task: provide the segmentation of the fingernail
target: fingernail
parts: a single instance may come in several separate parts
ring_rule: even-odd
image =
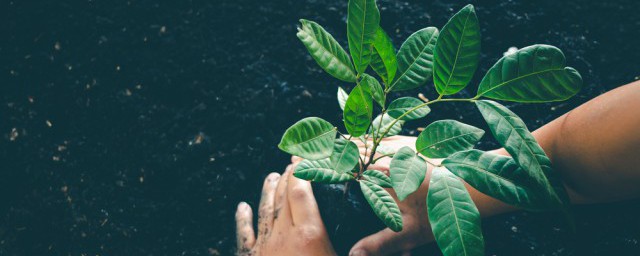
[[[247,209],[248,205],[246,202],[240,202],[237,207],[238,212],[239,211],[243,211]]]
[[[366,252],[364,250],[360,249],[356,249],[356,250],[351,252],[349,255],[352,256],[366,256]]]

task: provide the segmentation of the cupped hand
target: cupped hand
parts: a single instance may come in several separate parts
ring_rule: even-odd
[[[428,190],[428,179],[425,180],[417,191],[408,196],[404,201],[399,201],[392,189],[386,189],[397,202],[403,217],[403,230],[400,232],[395,232],[387,228],[362,239],[354,245],[350,251],[349,255],[388,255],[396,253],[409,253],[411,249],[430,242],[434,240],[429,223],[428,218],[426,204],[426,198]],[[393,136],[382,140],[381,145],[396,151],[404,146],[408,146],[415,150],[415,144],[416,138],[407,136]],[[386,156],[367,168],[382,171],[388,175],[391,158]],[[364,143],[358,140],[354,140],[363,154],[364,152]],[[427,176],[429,178],[432,166],[428,167]],[[380,156],[376,153],[375,158]]]
[[[241,202],[238,206],[236,214],[237,240],[237,255],[335,255],[324,225],[321,219],[319,211],[310,183],[292,176],[295,163],[288,166],[284,174],[272,173],[268,175],[264,182],[259,208],[258,229],[257,239],[254,231],[253,222],[253,213],[251,207],[246,202]]]

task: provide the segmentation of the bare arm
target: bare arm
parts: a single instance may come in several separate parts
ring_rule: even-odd
[[[533,132],[534,136],[550,158],[554,166],[554,170],[561,176],[569,193],[572,202],[577,204],[613,201],[636,197],[640,195],[640,160],[640,82],[634,82],[606,93],[582,105]],[[418,191],[399,204],[405,221],[405,229],[398,234],[386,229],[381,231],[358,242],[352,249],[352,253],[359,252],[369,255],[385,255],[410,249],[433,240],[426,212],[425,199],[429,183],[425,181]],[[488,217],[518,209],[486,195],[467,185],[467,189],[483,217]],[[396,148],[415,145],[415,137],[397,136],[388,140],[388,144]],[[389,159],[383,159],[373,167],[383,171],[388,171]],[[497,149],[495,153],[507,155],[505,149]],[[428,170],[425,180],[429,179],[432,170]]]

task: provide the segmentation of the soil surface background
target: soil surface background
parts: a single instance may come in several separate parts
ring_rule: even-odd
[[[287,0],[253,1],[247,0],[181,1],[0,1],[0,255],[232,255],[235,247],[234,214],[237,203],[244,200],[256,207],[264,177],[271,171],[282,171],[290,158],[276,147],[285,128],[307,116],[319,116],[341,127],[341,113],[335,98],[337,86],[351,87],[326,75],[313,61],[295,35],[299,18],[311,19],[323,25],[346,48],[346,0]],[[379,0],[383,28],[388,31],[396,48],[413,32],[428,26],[442,27],[451,15],[468,3],[475,4],[482,29],[482,59],[474,80],[460,96],[471,96],[486,70],[509,48],[540,43],[555,45],[564,51],[568,64],[580,71],[585,82],[583,90],[568,102],[548,104],[507,104],[534,129],[602,93],[640,78],[640,56],[640,2],[635,0],[585,1],[540,0],[483,1]],[[575,233],[567,229],[558,214],[518,212],[487,219],[482,223],[488,255],[640,255],[640,200],[612,204],[574,207],[577,228]],[[339,254],[343,256],[358,239],[383,227],[354,192],[345,200],[338,187],[313,186],[330,235]],[[415,128],[446,117],[487,129],[472,104],[439,104],[427,118],[407,125],[402,134],[415,136]],[[393,96],[414,96],[421,91],[432,99],[435,94],[431,83],[422,88]],[[434,244],[415,249],[423,255],[439,255]],[[493,149],[497,143],[486,136],[478,148]]]

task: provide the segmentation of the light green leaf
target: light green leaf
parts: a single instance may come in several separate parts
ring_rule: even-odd
[[[530,210],[542,210],[555,205],[546,195],[539,192],[535,184],[541,181],[531,181],[535,178],[530,176],[510,157],[504,156],[473,149],[455,153],[441,163],[451,172],[464,180],[479,191],[483,193],[511,205]]]
[[[434,57],[434,53],[436,41],[439,35],[438,29],[434,27],[429,27],[420,30],[411,35],[402,45],[397,54],[397,62],[398,68],[396,74],[395,81],[389,86],[388,90],[393,91],[407,90],[416,88],[427,83],[432,77],[432,72]]]
[[[403,222],[401,213],[395,201],[389,193],[382,187],[374,183],[365,180],[361,180],[360,185],[361,189],[365,198],[378,218],[384,222],[387,227],[396,232],[402,231],[403,226]]]
[[[356,137],[365,133],[371,122],[373,110],[372,95],[369,87],[362,84],[355,87],[350,93],[346,103],[343,115],[345,126],[350,135]]]
[[[441,120],[432,123],[423,130],[416,140],[416,149],[423,155],[432,158],[444,158],[456,152],[473,148],[476,143],[481,139],[484,134],[484,130],[453,120]]]
[[[435,239],[444,256],[484,256],[484,242],[481,227],[481,221],[480,214],[464,185],[464,183],[444,168],[435,168],[432,173],[427,198],[427,204],[428,216]]]
[[[342,110],[344,110],[346,103],[346,102],[348,98],[348,94],[340,87],[338,87],[337,98],[339,105]]]
[[[333,37],[318,24],[312,21],[301,19],[302,27],[298,29],[297,37],[301,40],[311,55],[321,68],[331,75],[338,79],[348,82],[356,82],[356,75],[348,55],[345,51]]]
[[[359,158],[359,151],[357,145],[351,141],[344,139],[340,138],[335,141],[334,149],[332,154],[330,158],[332,169],[339,173],[343,173],[348,172],[353,169],[358,162]]]
[[[390,38],[382,28],[378,27],[376,31],[376,38],[373,45],[373,52],[372,59],[370,65],[375,72],[379,75],[383,82],[387,85],[392,82],[395,76],[397,69],[397,61],[396,56],[395,49]]]
[[[389,132],[383,137],[393,136],[399,134],[402,130],[402,126],[405,121],[399,120],[394,123],[395,119],[391,117],[387,114],[383,115],[385,116],[379,115],[374,119],[372,123],[372,127],[369,133],[374,135],[375,138],[379,138],[382,134],[380,134],[388,130]]]
[[[320,118],[314,117],[308,117],[297,122],[286,130],[278,146],[282,150],[290,154],[302,157],[306,159],[315,160],[326,158],[330,156],[333,150],[335,138],[337,133],[337,128],[328,122]]]
[[[473,5],[468,5],[453,16],[443,28],[437,41],[436,45],[434,71],[434,82],[437,92],[442,95],[449,95],[454,94],[466,87],[471,80],[479,63],[480,53],[480,41],[481,43],[479,23]]]
[[[582,88],[582,78],[576,70],[570,67],[565,67],[565,57],[561,50],[553,46],[547,45],[534,45],[523,48],[512,54],[503,57],[490,69],[482,80],[478,89],[478,95],[494,99],[521,102],[545,102],[566,100],[576,94]]]
[[[310,181],[326,183],[340,183],[355,179],[351,173],[339,173],[332,169],[332,164],[329,159],[325,159],[317,160],[313,161],[305,159],[297,165],[294,171],[293,175],[298,178]]]
[[[425,103],[419,99],[412,97],[403,97],[395,100],[390,104],[387,110],[389,115],[394,118],[402,120],[413,120],[425,117],[430,112],[430,108],[426,105],[422,105]],[[408,113],[405,115],[403,114]]]
[[[374,170],[365,170],[367,171],[363,172],[363,176],[366,180],[376,184],[384,188],[391,188],[392,186],[391,179],[386,175],[380,171]]]
[[[397,195],[399,200],[402,201],[409,195],[418,189],[424,180],[427,169],[427,163],[420,157],[409,147],[402,147],[394,156],[390,164],[390,176],[394,190]]]
[[[540,188],[544,190],[548,196],[554,200],[558,205],[562,209],[569,204],[569,199],[566,191],[559,177],[553,172],[550,161],[543,150],[531,134],[522,120],[517,115],[498,103],[486,100],[475,101],[477,106],[490,128],[495,138],[524,170],[536,181],[540,182]]]
[[[363,74],[362,79],[360,83],[364,86],[368,86],[369,87],[372,94],[373,99],[382,107],[384,107],[385,103],[385,95],[381,85],[380,84],[375,78],[367,74]]]
[[[354,62],[358,74],[363,74],[371,60],[373,44],[376,38],[376,30],[379,28],[380,14],[375,0],[349,0],[348,5],[347,30],[349,50]]]

